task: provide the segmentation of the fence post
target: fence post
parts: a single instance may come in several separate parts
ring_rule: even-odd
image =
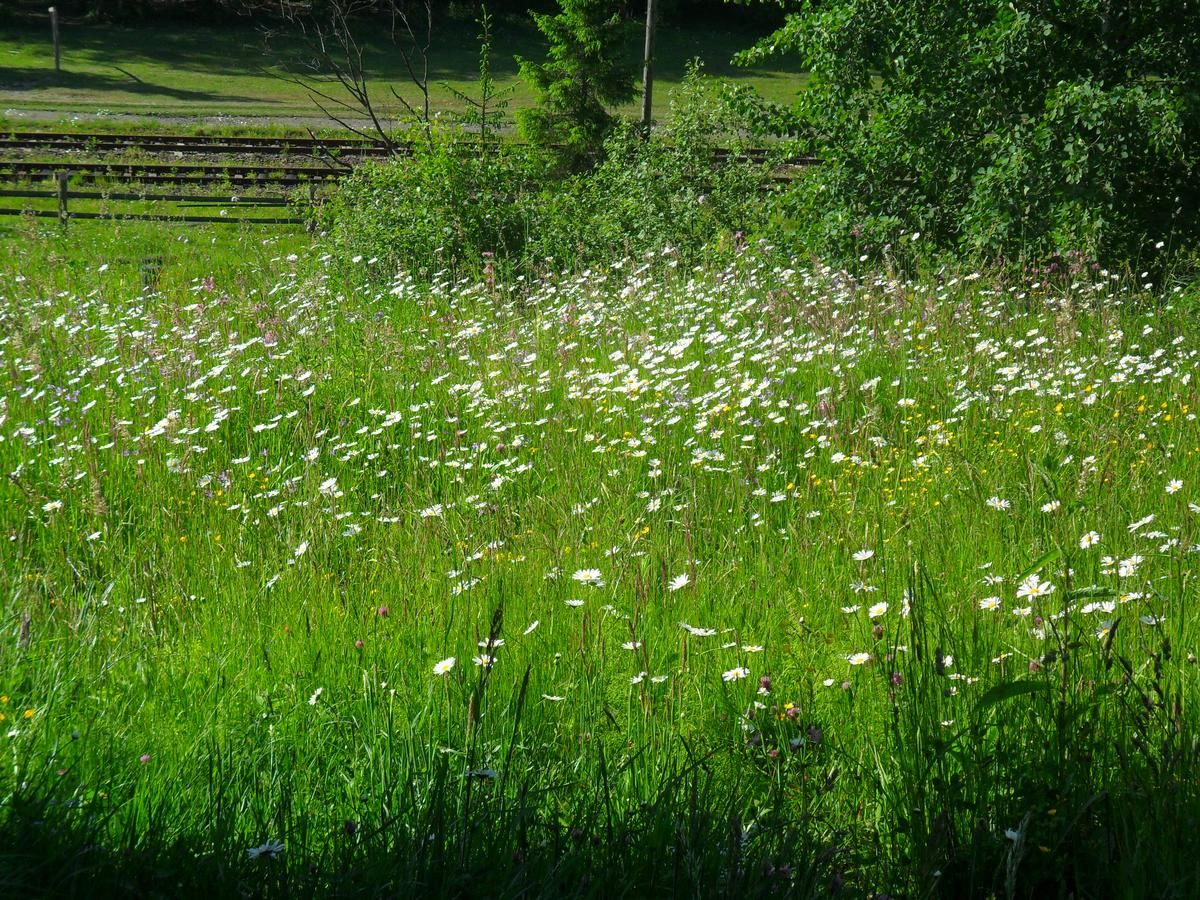
[[[57,173],[57,187],[58,209],[59,219],[61,224],[66,225],[69,217],[68,204],[68,185],[69,173],[63,172]]]
[[[60,71],[61,50],[59,28],[58,12],[56,7],[53,6],[48,9],[50,15],[54,52],[54,67],[56,72]]]

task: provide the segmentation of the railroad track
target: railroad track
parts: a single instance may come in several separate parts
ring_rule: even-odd
[[[412,143],[399,143],[391,150],[382,143],[359,138],[291,138],[105,134],[57,132],[0,134],[0,151],[44,151],[90,153],[110,153],[136,151],[155,153],[264,156],[284,158],[291,156],[328,157],[352,159],[385,158],[391,155],[406,155],[411,151]],[[771,150],[759,147],[745,149],[736,153],[721,147],[713,151],[714,160],[720,162],[735,158],[761,164],[769,158]],[[787,161],[792,165],[810,165],[816,160],[798,158]]]
[[[334,184],[363,160],[409,153],[411,144],[391,150],[379,143],[361,139],[337,139],[88,134],[46,132],[0,135],[0,181],[16,185],[56,182],[55,190],[0,190],[0,196],[19,200],[57,199],[58,211],[0,208],[0,216],[27,214],[45,217],[111,218],[115,213],[68,210],[69,200],[106,201],[162,200],[193,206],[233,204],[245,208],[287,205],[287,189],[308,186],[310,202],[316,202],[320,186]],[[207,157],[185,161],[125,162],[85,157],[134,151],[149,154]],[[737,151],[717,147],[712,154],[717,164],[737,159],[762,164],[770,158],[771,151],[763,147]],[[817,160],[794,157],[770,175],[762,190],[790,181],[797,168],[815,164]],[[250,221],[265,224],[298,224],[303,220],[283,217],[257,218],[195,216],[187,214],[182,221]],[[112,186],[122,184],[176,188],[175,193],[112,193]],[[230,198],[180,195],[179,189],[202,189],[216,185],[232,191]],[[9,154],[34,153],[64,155],[54,161],[2,158],[6,150]],[[105,185],[102,193],[77,190],[79,185]],[[237,196],[249,188],[253,196]],[[311,164],[316,158],[323,158],[323,165]],[[154,215],[125,218],[156,219]],[[309,164],[294,161],[307,156]]]
[[[81,182],[116,181],[131,183],[158,183],[205,184],[229,182],[235,185],[254,185],[287,187],[335,181],[346,174],[348,170],[317,166],[211,163],[138,163],[66,161],[58,162],[8,160],[0,162],[0,181],[32,181],[55,180],[60,173],[69,173],[72,180]]]
[[[320,185],[334,183],[351,169],[289,163],[251,164],[240,162],[131,163],[69,159],[53,162],[0,159],[0,181],[29,187],[0,190],[0,198],[22,201],[43,201],[43,208],[31,208],[24,202],[18,207],[0,206],[0,217],[20,215],[40,218],[124,220],[159,221],[164,219],[184,223],[239,223],[257,225],[304,225],[306,220],[295,215],[261,215],[261,209],[274,207],[276,213],[285,212],[291,201],[286,190],[308,185],[310,202],[315,202]],[[153,201],[157,207],[154,213],[121,212],[110,209],[108,204]],[[220,215],[196,214],[195,208],[222,207]],[[135,184],[159,189],[134,192],[128,189]],[[105,190],[79,190],[80,186],[102,184]],[[229,190],[227,195],[212,194],[214,188]],[[91,209],[79,209],[80,200],[91,205]],[[49,189],[32,189],[33,185],[48,184]],[[57,209],[44,209],[45,203],[56,203]],[[124,191],[112,191],[114,185],[127,187]],[[248,215],[228,215],[232,209]]]
[[[106,153],[137,151],[157,153],[274,156],[339,157],[387,157],[391,152],[382,143],[359,139],[331,139],[297,138],[98,134],[55,132],[13,133],[0,135],[0,151],[40,151]],[[406,149],[408,145],[401,145],[400,153]]]
[[[0,181],[38,181],[53,180],[61,173],[69,173],[73,181],[87,183],[106,181],[148,184],[193,184],[230,183],[236,185],[252,185],[286,187],[335,182],[349,173],[352,169],[293,165],[209,163],[125,163],[64,160],[60,162],[0,160]],[[771,181],[788,181],[787,174],[776,174]],[[812,165],[807,160],[787,164],[791,166]]]

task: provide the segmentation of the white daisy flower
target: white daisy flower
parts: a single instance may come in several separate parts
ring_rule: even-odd
[[[572,577],[575,581],[592,586],[599,587],[604,585],[603,577],[601,571],[597,569],[580,569],[573,573]]]
[[[1023,580],[1018,588],[1016,595],[1019,598],[1034,598],[1044,596],[1054,592],[1055,588],[1052,584],[1046,582],[1042,582],[1037,574],[1032,574]]]
[[[252,860],[263,857],[268,858],[273,858],[284,851],[284,845],[282,841],[274,840],[269,840],[260,846],[247,849],[247,857]]]
[[[677,591],[687,586],[690,582],[690,577],[685,573],[673,577],[668,585],[668,590],[672,592]]]

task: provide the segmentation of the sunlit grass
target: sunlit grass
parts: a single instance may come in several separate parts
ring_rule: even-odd
[[[292,32],[267,39],[261,31],[245,26],[220,29],[157,26],[137,28],[82,24],[63,29],[63,71],[55,74],[48,29],[0,28],[0,105],[15,110],[29,108],[93,114],[133,113],[151,116],[321,116],[308,91],[287,78],[306,73],[314,51]],[[720,28],[705,24],[693,27],[662,26],[658,42],[658,86],[664,91],[679,85],[692,58],[702,59],[711,75],[755,86],[766,98],[788,103],[804,80],[802,74],[788,66],[739,68],[730,63],[733,54],[753,44],[766,31],[733,24]],[[478,27],[471,22],[447,21],[438,24],[430,54],[431,110],[453,122],[463,109],[453,90],[473,94],[478,73]],[[496,25],[493,69],[497,90],[510,90],[510,109],[531,105],[534,96],[518,74],[514,54],[537,59],[547,51],[531,21],[508,21]],[[414,102],[417,97],[399,52],[375,33],[361,35],[367,50],[364,65],[374,84],[374,99],[385,116],[403,116],[388,86]],[[344,98],[331,72],[319,84],[322,90]],[[628,115],[640,114],[640,100],[620,110]],[[630,41],[630,54],[637,56],[642,44]]]
[[[748,254],[730,268],[678,272],[667,258],[625,262],[532,284],[416,283],[304,250],[300,235],[100,230],[11,234],[0,268],[0,520],[5,543],[0,705],[13,762],[0,776],[8,882],[24,890],[236,891],[285,896],[321,891],[526,896],[700,894],[1042,896],[1045,892],[1191,894],[1194,837],[1195,539],[1200,462],[1196,422],[1196,295],[1147,295],[1093,270],[1050,284],[999,286],[966,272],[927,281],[845,273]],[[163,256],[150,280],[141,260]]]

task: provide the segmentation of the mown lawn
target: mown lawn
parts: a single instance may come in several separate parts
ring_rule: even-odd
[[[82,112],[136,113],[153,116],[303,116],[320,114],[304,89],[279,77],[308,72],[313,50],[294,35],[267,36],[239,20],[227,28],[72,26],[63,29],[63,72],[55,74],[49,29],[0,28],[0,106]],[[689,60],[699,57],[712,75],[756,86],[766,97],[787,101],[804,80],[796,69],[783,65],[745,69],[730,65],[732,54],[751,45],[762,33],[736,24],[719,28],[708,24],[693,28],[661,27],[658,44],[659,116],[667,116],[667,93],[681,81]],[[453,121],[463,105],[444,84],[470,94],[478,73],[478,28],[474,23],[450,21],[436,29],[431,54],[432,103],[434,111]],[[494,74],[499,88],[512,87],[510,110],[532,103],[530,88],[518,77],[514,54],[541,60],[546,52],[539,33],[530,24],[509,21],[496,24]],[[367,69],[376,80],[376,100],[383,109],[398,113],[398,105],[387,88],[393,86],[409,100],[417,99],[400,57],[385,40],[365,37]],[[320,86],[343,96],[328,74]],[[623,111],[632,114],[641,107],[633,102]],[[640,53],[640,43],[631,40],[631,52]]]

